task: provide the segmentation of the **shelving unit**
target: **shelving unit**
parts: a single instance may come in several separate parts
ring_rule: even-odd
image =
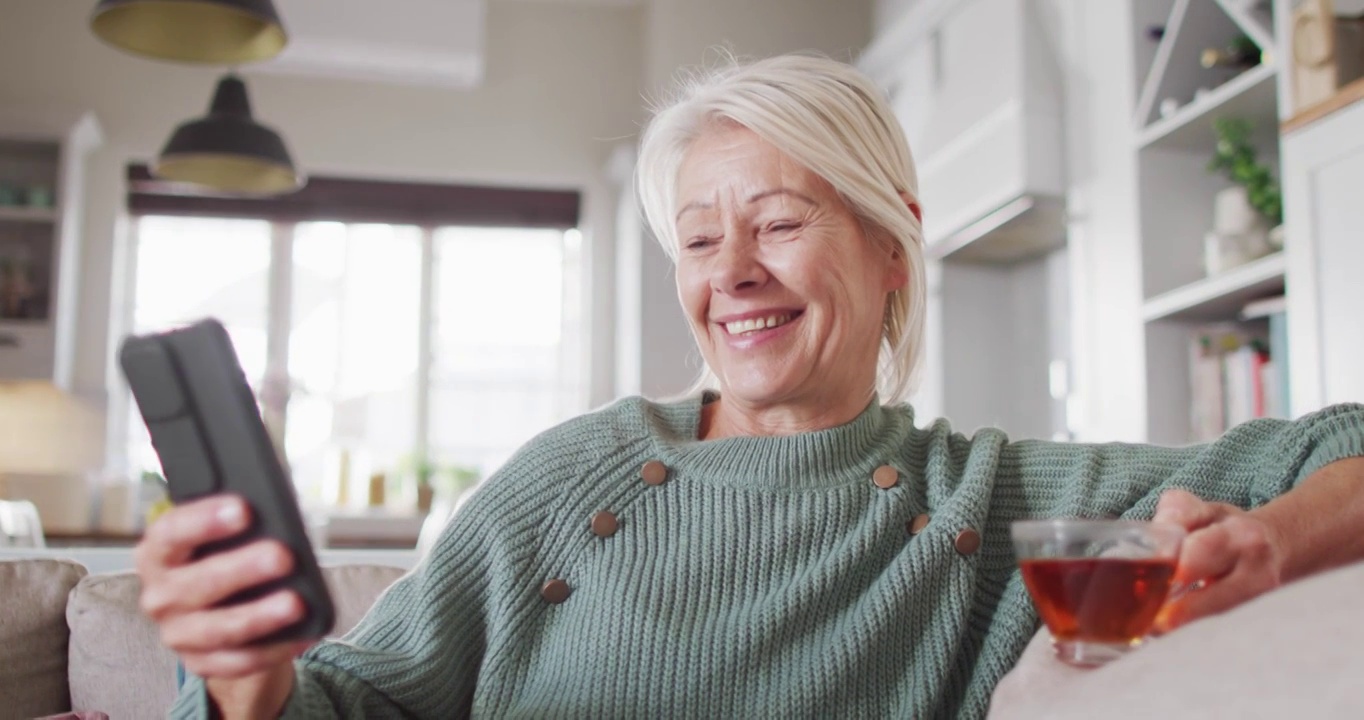
[[[1145,346],[1147,441],[1180,445],[1193,440],[1192,417],[1196,394],[1206,405],[1208,394],[1193,387],[1191,365],[1200,331],[1214,325],[1223,328],[1245,327],[1249,335],[1263,333],[1263,324],[1246,324],[1239,318],[1247,302],[1285,293],[1286,254],[1276,253],[1210,276],[1204,270],[1204,238],[1213,228],[1214,198],[1233,183],[1207,169],[1218,142],[1212,125],[1218,118],[1242,118],[1252,122],[1252,142],[1258,157],[1278,176],[1281,73],[1286,69],[1274,30],[1273,3],[1266,0],[1131,0],[1134,18],[1156,24],[1159,11],[1169,9],[1163,20],[1164,33],[1148,60],[1138,53],[1137,64],[1148,63],[1136,106],[1134,138],[1137,165]],[[1261,49],[1260,63],[1240,71],[1204,68],[1199,61],[1204,49],[1229,47],[1238,36],[1247,37]],[[1179,108],[1161,117],[1160,107],[1174,102]]]
[[[33,223],[55,223],[58,217],[56,208],[51,207],[0,206],[0,222]]]
[[[1144,303],[1143,316],[1147,322],[1167,320],[1211,322],[1237,318],[1241,310],[1248,302],[1283,292],[1286,261],[1282,253],[1275,253],[1214,276],[1204,279],[1151,298]]]
[[[43,379],[68,388],[73,360],[81,216],[83,211],[84,157],[102,141],[100,127],[91,113],[8,109],[0,111],[0,186],[5,191],[0,211],[0,380]]]
[[[1277,122],[1275,81],[1278,69],[1272,65],[1261,65],[1244,72],[1182,107],[1173,114],[1150,124],[1137,134],[1138,148],[1153,147],[1179,151],[1204,152],[1215,139],[1212,129],[1204,120],[1212,115],[1236,116],[1251,119],[1262,132],[1271,132]]]

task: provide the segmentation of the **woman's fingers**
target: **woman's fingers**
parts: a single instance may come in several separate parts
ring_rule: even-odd
[[[196,551],[206,544],[238,536],[250,525],[249,508],[241,497],[215,496],[177,506],[150,526],[134,553],[142,590],[140,601],[143,612],[159,626],[162,643],[182,657],[187,670],[207,679],[235,679],[272,669],[279,670],[310,645],[311,641],[251,645],[261,638],[296,623],[306,612],[302,601],[294,591],[282,590],[257,599],[218,608],[227,597],[286,575],[293,569],[295,558],[280,542],[263,540],[196,558]]]
[[[1233,543],[1225,524],[1217,524],[1191,533],[1182,543],[1174,581],[1178,585],[1186,585],[1201,581],[1206,584],[1229,574],[1235,569],[1238,559]]]
[[[1272,544],[1267,528],[1260,522],[1243,512],[1190,535],[1183,544],[1176,581],[1179,585],[1197,583],[1200,589],[1182,594],[1172,600],[1162,611],[1158,623],[1160,631],[1167,631],[1202,617],[1220,613],[1277,587],[1281,582],[1279,550]]]
[[[249,508],[240,497],[223,495],[205,498],[174,507],[163,515],[147,529],[134,554],[137,569],[144,581],[168,568],[186,563],[192,558],[194,550],[205,543],[232,537],[246,529],[249,523]]]
[[[202,652],[189,652],[181,654],[181,660],[189,672],[204,678],[237,679],[277,667],[291,661],[312,645],[311,641],[284,643],[258,648],[248,648]]]
[[[292,553],[281,543],[271,540],[260,540],[238,548],[211,555],[193,563],[164,570],[154,584],[148,584],[142,593],[141,602],[143,612],[154,619],[160,619],[176,613],[191,612],[211,607],[238,592],[287,575],[293,569],[294,559]]]
[[[1178,525],[1191,532],[1207,527],[1225,518],[1242,512],[1239,508],[1223,503],[1208,502],[1187,491],[1180,489],[1171,489],[1163,493],[1158,501],[1153,521]]]
[[[290,590],[281,590],[255,600],[219,609],[175,615],[161,622],[161,637],[163,644],[179,653],[199,653],[229,649],[257,650],[265,648],[243,648],[248,644],[270,633],[293,624],[304,616],[304,606],[297,594]]]

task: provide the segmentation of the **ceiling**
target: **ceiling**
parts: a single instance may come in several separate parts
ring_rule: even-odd
[[[283,74],[339,78],[469,89],[480,86],[484,75],[486,0],[274,0],[289,35],[289,44],[280,56],[251,70]],[[557,5],[634,6],[645,0],[489,0],[493,2],[537,2]]]

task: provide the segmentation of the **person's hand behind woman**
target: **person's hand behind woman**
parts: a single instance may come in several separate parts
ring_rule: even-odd
[[[236,536],[249,526],[247,503],[234,496],[216,496],[190,502],[166,512],[148,528],[134,555],[142,586],[140,602],[142,611],[158,625],[162,643],[178,655],[187,670],[205,679],[210,694],[227,715],[234,709],[278,712],[292,687],[292,660],[313,642],[295,641],[258,645],[249,643],[301,619],[304,611],[303,601],[291,590],[281,590],[248,602],[219,608],[218,603],[238,592],[289,574],[295,561],[285,545],[265,539],[195,560],[194,550],[206,543]]]

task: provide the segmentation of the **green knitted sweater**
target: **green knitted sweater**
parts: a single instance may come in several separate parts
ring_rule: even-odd
[[[1236,428],[1212,445],[1175,449],[1148,446],[1011,442],[997,429],[956,435],[943,420],[917,429],[909,407],[872,404],[854,421],[833,429],[791,436],[697,440],[702,398],[664,405],[634,398],[564,424],[527,444],[460,509],[426,560],[386,592],[360,624],[341,641],[320,643],[296,663],[296,683],[285,717],[786,717],[983,717],[994,685],[1015,663],[1038,624],[1012,557],[1008,525],[1015,519],[1054,516],[1150,516],[1161,491],[1175,487],[1246,508],[1264,504],[1330,461],[1364,454],[1364,407],[1337,406],[1294,422],[1261,420]],[[202,682],[191,679],[171,715],[203,718],[208,712]],[[603,509],[619,520],[615,534],[597,534],[590,520]],[[541,587],[552,578],[570,593],[557,605]]]

